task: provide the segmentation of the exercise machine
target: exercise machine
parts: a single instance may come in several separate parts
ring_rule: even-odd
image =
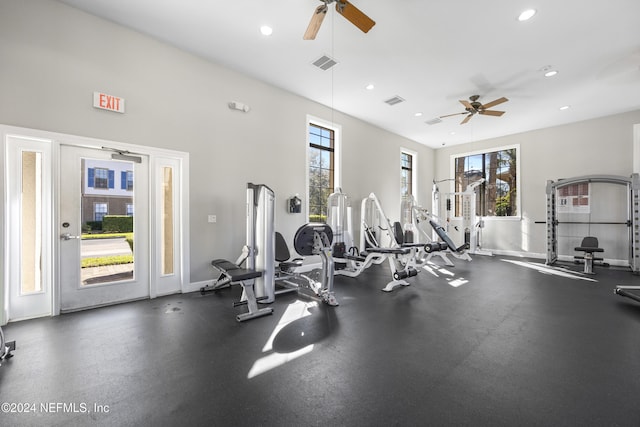
[[[434,181],[432,189],[432,207],[434,214],[437,223],[441,223],[440,218],[440,198],[442,194],[446,195],[446,215],[444,231],[448,233],[451,220],[452,202],[451,197],[459,197],[461,205],[462,227],[464,234],[464,243],[467,247],[467,251],[472,254],[492,256],[492,253],[482,248],[482,233],[484,226],[484,219],[477,215],[476,204],[477,195],[476,190],[486,179],[481,178],[468,185],[464,192],[441,193],[438,187],[438,182]],[[433,231],[433,241],[438,239],[438,232],[435,228]]]
[[[628,239],[629,243],[628,254],[628,265],[634,274],[640,274],[640,175],[635,173],[628,177],[609,175],[589,175],[565,179],[556,181],[548,180],[546,184],[546,232],[547,236],[546,243],[546,264],[553,265],[558,261],[559,254],[558,247],[558,224],[579,224],[622,225],[628,227]],[[626,221],[610,222],[600,221],[596,222],[588,221],[558,221],[558,191],[568,186],[578,184],[588,184],[590,183],[604,183],[624,186],[627,196],[627,217]]]
[[[329,195],[327,203],[328,207],[327,217],[327,221],[333,233],[333,237],[332,254],[337,263],[341,262],[347,254],[356,254],[357,249],[354,245],[352,223],[352,210],[350,198],[344,193],[340,187],[337,187],[334,192]]]
[[[11,352],[15,350],[16,346],[15,341],[7,342],[5,339],[3,331],[0,325],[0,366],[3,361],[14,356]]]
[[[388,260],[392,279],[382,290],[388,292],[392,291],[396,286],[408,286],[409,284],[405,279],[417,275],[418,271],[416,267],[418,263],[417,256],[419,244],[409,244],[403,245],[402,233],[396,236],[395,231],[402,229],[399,223],[393,226],[385,214],[376,195],[372,193],[362,200],[361,211],[361,223],[360,244],[361,252],[357,249],[346,251],[340,260],[341,268],[335,269],[335,274],[351,277],[357,277],[366,269],[375,264],[380,264]],[[328,223],[337,224],[339,220],[333,218],[338,216],[339,208],[329,211],[330,217]],[[330,195],[335,199],[346,200],[346,196],[339,191]],[[340,230],[350,230],[350,226],[343,221],[342,225],[333,225]],[[341,218],[345,221],[350,218],[350,214],[342,214]],[[333,206],[341,206],[338,202],[332,201]]]
[[[320,280],[315,280],[305,273],[309,267],[302,264],[302,260],[294,262],[287,262],[289,255],[287,244],[279,233],[275,233],[275,193],[267,185],[247,183],[247,199],[246,243],[240,256],[235,263],[224,260],[215,260],[211,263],[220,276],[213,283],[200,289],[202,294],[238,283],[242,285],[243,289],[241,300],[233,305],[247,305],[250,312],[238,316],[238,322],[273,313],[271,309],[259,309],[257,303],[272,303],[278,293],[310,289],[327,304],[334,306],[338,305],[333,289],[333,261],[331,255],[332,232],[329,226],[324,224],[305,224],[297,230],[294,240],[294,248],[302,256],[319,255],[321,260]],[[246,269],[240,266],[246,262]],[[283,248],[287,252],[283,256]],[[280,260],[280,265],[275,264]]]
[[[331,247],[333,235],[331,228],[328,224],[320,223],[309,223],[302,226],[296,231],[294,239],[294,247],[297,253],[303,257],[318,255],[321,260],[321,269],[314,269],[321,275],[318,281],[303,272],[304,266],[301,261],[293,264],[285,261],[279,263],[279,273],[276,277],[276,282],[292,290],[299,290],[309,289],[319,298],[328,305],[333,306],[339,305],[333,289],[334,275],[334,262],[331,251]]]
[[[467,251],[469,245],[465,242],[462,246],[456,247],[454,243],[446,231],[444,227],[437,223],[434,216],[429,213],[426,209],[416,205],[415,200],[411,194],[403,197],[401,208],[401,221],[404,225],[404,230],[405,238],[415,239],[417,241],[422,240],[426,241],[422,246],[425,255],[419,254],[418,258],[424,258],[424,262],[430,261],[432,257],[438,256],[444,261],[447,266],[454,266],[453,262],[449,259],[448,255],[467,261],[472,261]],[[426,231],[423,224],[429,224],[431,229],[431,234]]]

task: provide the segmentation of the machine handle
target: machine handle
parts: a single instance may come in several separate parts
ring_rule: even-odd
[[[81,236],[74,236],[69,233],[64,233],[60,235],[61,240],[65,240],[77,239],[81,239]]]

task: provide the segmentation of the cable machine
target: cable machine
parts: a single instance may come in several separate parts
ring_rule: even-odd
[[[451,219],[452,203],[451,196],[460,196],[462,226],[464,234],[464,241],[468,248],[468,252],[472,254],[487,255],[491,256],[492,252],[482,249],[482,230],[484,227],[484,222],[483,218],[477,216],[476,207],[476,190],[485,180],[482,178],[468,185],[464,192],[441,193],[435,180],[433,184],[432,195],[432,209],[436,218],[438,223],[442,222],[440,216],[440,194],[447,196],[446,201],[446,217],[444,227],[446,232],[449,232],[449,226]],[[437,241],[438,237],[434,229],[433,234],[433,240]]]
[[[547,214],[546,218],[547,244],[546,264],[553,265],[558,259],[558,224],[562,223],[583,224],[624,224],[628,227],[629,245],[628,258],[629,266],[635,274],[640,274],[640,202],[640,175],[635,173],[628,177],[609,175],[589,175],[565,179],[561,179],[557,181],[548,180],[546,186],[546,206]],[[557,196],[557,190],[569,185],[580,184],[583,183],[605,183],[622,185],[626,186],[628,195],[627,218],[626,222],[596,222],[558,221]]]

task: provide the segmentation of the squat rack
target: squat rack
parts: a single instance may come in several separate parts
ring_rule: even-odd
[[[628,177],[609,175],[589,175],[565,179],[561,179],[557,181],[548,180],[546,186],[546,201],[547,215],[546,219],[547,237],[547,247],[546,264],[551,265],[558,260],[558,238],[557,229],[559,222],[557,218],[556,201],[557,189],[568,185],[584,183],[606,183],[626,185],[628,195],[628,218],[626,224],[629,231],[629,266],[635,275],[640,273],[640,175],[635,173]],[[601,224],[606,222],[591,222]]]

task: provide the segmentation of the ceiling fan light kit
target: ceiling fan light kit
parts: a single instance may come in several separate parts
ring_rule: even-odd
[[[322,4],[316,8],[314,12],[307,28],[303,36],[303,40],[314,40],[327,13],[329,4],[336,3],[335,10],[341,15],[366,34],[375,24],[375,22],[351,3],[346,0],[321,0]]]

